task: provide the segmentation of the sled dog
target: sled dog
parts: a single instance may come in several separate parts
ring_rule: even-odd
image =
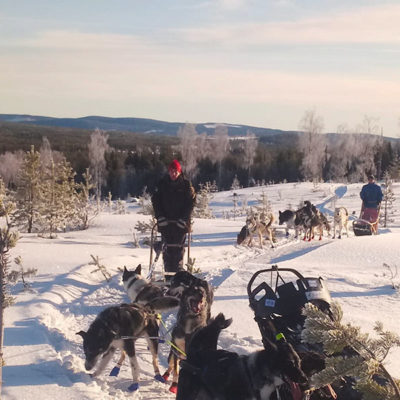
[[[185,270],[181,270],[176,273],[170,280],[170,286],[166,294],[169,295],[180,298],[183,292],[190,287],[198,286],[202,286],[206,293],[206,299],[208,306],[209,315],[207,317],[207,321],[210,317],[211,307],[214,297],[214,291],[211,285],[205,280],[197,277]]]
[[[128,355],[130,362],[132,374],[132,383],[128,388],[129,391],[136,391],[139,387],[139,367],[135,352],[135,343],[137,338],[143,337],[147,340],[150,351],[152,355],[153,366],[156,380],[164,381],[160,374],[157,355],[158,349],[158,327],[157,318],[154,307],[150,305],[143,306],[138,304],[120,304],[122,305],[109,307],[102,311],[92,323],[87,331],[81,331],[77,333],[83,338],[83,348],[85,356],[85,366],[86,370],[92,370],[98,362],[97,368],[92,376],[96,377],[102,373],[111,359],[117,348],[121,349]],[[170,309],[172,305],[164,302],[165,309]],[[163,310],[162,304],[157,304],[157,310]]]
[[[333,239],[334,237],[335,239],[337,227],[338,229],[338,237],[340,240],[341,236],[341,233],[343,228],[345,229],[347,237],[348,237],[348,212],[346,208],[344,207],[337,207],[339,208],[335,208],[334,215],[334,216]]]
[[[155,299],[160,299],[164,297],[165,292],[163,288],[149,281],[141,275],[141,265],[140,263],[134,271],[129,271],[125,266],[124,269],[122,279],[124,287],[128,295],[132,302],[142,304],[142,305],[147,304]]]
[[[305,206],[296,211],[295,225],[300,225],[304,228],[305,232],[303,239],[304,240],[308,239],[310,242],[314,237],[314,231],[316,227],[319,232],[319,240],[323,239],[322,238],[324,228],[328,231],[328,235],[330,231],[330,226],[328,221],[325,215],[320,211],[309,201],[304,201]]]
[[[300,227],[299,226],[295,224],[296,214],[296,212],[288,209],[284,211],[283,212],[279,211],[279,225],[283,225],[284,223],[286,224],[285,233],[286,237],[290,236],[289,235],[289,229],[294,229],[295,231],[295,238],[299,237],[298,236],[299,231]]]
[[[172,371],[172,382],[169,391],[176,393],[177,387],[179,366],[180,360],[186,357],[186,345],[197,330],[205,326],[210,318],[211,308],[210,296],[207,288],[202,282],[189,286],[182,292],[176,322],[171,334],[171,349],[168,358],[168,367],[162,378],[168,380]]]
[[[260,247],[263,248],[263,237],[266,236],[270,243],[272,248],[274,247],[273,234],[274,236],[271,226],[274,221],[274,217],[272,213],[262,213],[258,215],[251,215],[247,218],[245,227],[243,227],[237,238],[237,244],[247,243],[251,248],[253,240],[253,235],[257,235],[259,239]]]
[[[180,372],[177,396],[176,400],[211,400],[215,399],[222,400],[247,400],[254,399],[267,400],[281,398],[276,392],[288,380],[297,383],[305,384],[307,379],[300,366],[300,360],[293,347],[282,338],[275,343],[269,343],[267,348],[248,355],[239,355],[235,353],[223,350],[217,350],[217,343],[220,332],[231,324],[232,320],[226,320],[223,314],[219,314],[216,318],[195,334],[188,347],[187,360],[182,362],[182,367]],[[298,394],[300,389],[296,386]]]

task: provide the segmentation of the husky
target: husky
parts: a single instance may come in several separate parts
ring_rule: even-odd
[[[263,248],[263,237],[266,236],[270,243],[272,248],[274,248],[274,242],[273,231],[271,226],[274,221],[274,217],[272,213],[262,213],[259,215],[251,215],[247,218],[245,227],[243,227],[237,238],[237,244],[241,244],[245,242],[251,247],[253,240],[253,235],[257,235],[259,239],[260,247]]]
[[[330,226],[328,221],[325,215],[319,210],[309,201],[304,201],[305,206],[296,211],[295,224],[300,225],[304,228],[305,232],[303,239],[304,240],[308,239],[310,242],[314,237],[314,231],[316,227],[319,232],[319,240],[322,240],[323,231],[324,227],[328,232],[328,236],[330,231]]]
[[[150,282],[141,275],[141,265],[140,263],[134,271],[129,271],[124,265],[124,269],[122,279],[124,287],[133,304],[134,303],[145,305],[151,304],[157,314],[163,311],[170,311],[170,309],[178,307],[179,303],[178,299],[174,297],[164,296],[165,290],[159,286]],[[123,351],[116,365],[111,372],[110,375],[114,376],[118,375],[125,359],[125,354]],[[170,304],[170,308],[166,307]]]
[[[92,375],[92,377],[97,377],[103,372],[116,350],[119,349],[125,352],[129,358],[132,374],[132,383],[128,388],[129,391],[137,391],[139,387],[139,367],[135,352],[135,343],[137,338],[144,337],[147,341],[152,357],[155,379],[161,382],[165,382],[160,373],[157,355],[158,349],[158,326],[157,317],[154,306],[150,305],[145,306],[138,304],[120,304],[122,305],[109,307],[102,311],[92,323],[87,331],[81,331],[77,333],[83,338],[83,348],[85,356],[85,366],[86,370],[92,370],[98,362],[98,367]],[[163,306],[158,300],[154,300],[157,310],[170,309],[172,305],[168,302],[163,301]]]
[[[206,299],[209,313],[206,320],[210,319],[211,310],[211,306],[213,302],[214,296],[214,291],[211,285],[205,280],[197,277],[185,270],[181,270],[176,273],[170,280],[170,286],[166,294],[169,295],[180,298],[183,292],[190,287],[201,286],[205,289],[206,293]]]
[[[293,392],[301,396],[301,392],[298,384],[307,384],[307,378],[301,368],[299,357],[291,345],[282,338],[275,343],[270,342],[267,348],[247,355],[239,355],[235,353],[223,350],[217,350],[217,343],[220,332],[231,324],[232,320],[227,320],[223,314],[219,314],[208,325],[197,332],[193,337],[188,347],[187,360],[182,362],[182,366],[179,377],[177,400],[250,400],[254,399],[267,400],[281,398],[281,390],[288,390],[288,382],[292,382]],[[294,398],[289,394],[290,398]]]
[[[333,237],[335,239],[336,231],[337,226],[339,231],[338,234],[338,238],[341,239],[341,233],[343,228],[345,229],[347,237],[349,236],[348,233],[348,217],[349,217],[347,209],[344,207],[338,207],[340,208],[335,208],[334,215]]]
[[[180,360],[186,357],[186,345],[197,330],[207,325],[211,312],[210,296],[207,287],[201,283],[188,286],[182,293],[180,299],[180,303],[177,315],[176,323],[171,334],[171,349],[168,358],[168,367],[163,377],[167,382],[172,371],[172,382],[169,390],[173,393],[177,392],[179,366]]]
[[[282,224],[286,223],[285,234],[286,237],[289,237],[289,229],[294,229],[295,231],[295,238],[299,237],[298,236],[299,230],[299,226],[295,224],[296,214],[296,212],[288,209],[284,211],[283,212],[279,211],[279,225],[284,225]]]
[[[129,297],[132,302],[142,304],[146,304],[156,298],[160,298],[164,296],[164,290],[159,286],[155,284],[150,282],[145,278],[141,274],[141,265],[140,263],[134,271],[130,271],[124,266],[123,276],[122,277],[123,285]]]

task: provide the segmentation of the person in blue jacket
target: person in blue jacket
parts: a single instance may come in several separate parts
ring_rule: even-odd
[[[372,175],[368,175],[368,184],[364,185],[360,193],[360,196],[362,200],[362,218],[370,222],[376,221],[373,225],[373,229],[374,233],[377,233],[378,225],[378,218],[379,214],[380,204],[383,198],[383,194],[380,186],[375,183],[375,177]]]

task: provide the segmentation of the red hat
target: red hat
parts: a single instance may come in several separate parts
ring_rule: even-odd
[[[173,160],[169,165],[168,170],[175,170],[179,172],[181,172],[182,171],[181,166],[178,160],[174,159],[176,160]]]

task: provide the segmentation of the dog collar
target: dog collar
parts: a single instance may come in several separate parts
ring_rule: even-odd
[[[128,290],[139,278],[137,276],[131,280],[128,285],[127,288]]]
[[[286,339],[284,335],[282,334],[284,333],[278,333],[276,336],[276,340],[278,341],[283,340],[285,341]]]

